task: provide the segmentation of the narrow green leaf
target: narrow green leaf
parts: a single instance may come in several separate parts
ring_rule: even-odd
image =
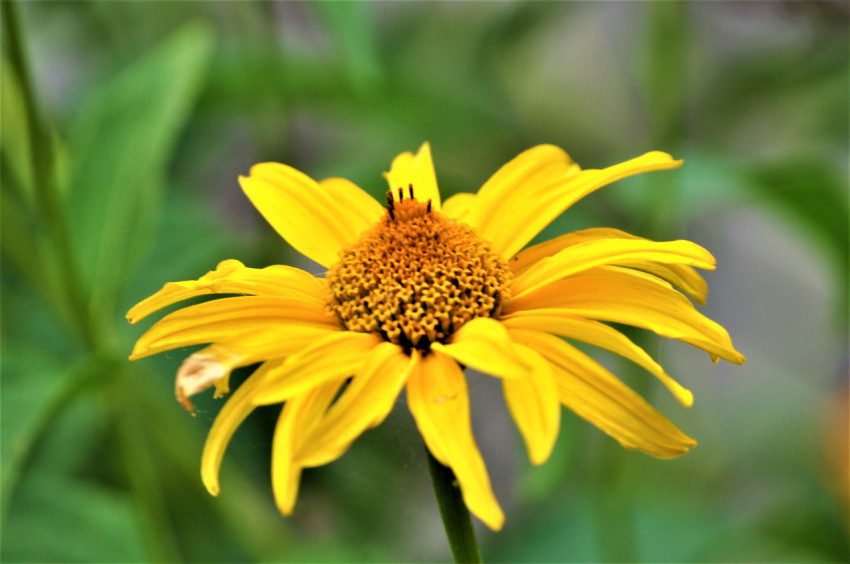
[[[87,288],[100,319],[110,315],[116,294],[129,265],[138,255],[156,220],[165,170],[182,127],[188,118],[193,103],[203,82],[204,70],[212,45],[212,36],[206,27],[193,24],[178,30],[153,50],[112,78],[91,98],[82,111],[70,138],[73,163],[70,182],[69,201],[73,233]]]

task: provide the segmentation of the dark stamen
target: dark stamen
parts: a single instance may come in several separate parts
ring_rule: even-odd
[[[399,200],[400,202],[403,201],[403,189],[404,188],[400,187],[398,189]]]
[[[392,220],[394,220],[394,201],[392,191],[388,190],[386,195],[387,205],[387,210]]]
[[[409,189],[410,199],[414,199],[413,186],[412,184],[409,184]]]
[[[430,213],[431,211],[432,206],[432,202],[430,198],[427,202],[426,211],[426,213]]]

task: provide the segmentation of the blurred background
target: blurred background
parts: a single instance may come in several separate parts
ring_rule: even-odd
[[[257,268],[282,262],[320,272],[279,239],[240,192],[236,177],[266,159],[290,164],[316,178],[343,175],[379,198],[386,188],[382,175],[395,155],[430,140],[442,193],[473,192],[504,162],[537,143],[559,144],[584,168],[603,168],[657,148],[686,160],[683,168],[623,180],[577,203],[542,235],[595,226],[615,227],[658,240],[690,238],[715,253],[719,269],[707,274],[711,294],[703,312],[728,328],[747,365],[712,364],[704,354],[679,343],[636,336],[697,397],[693,408],[683,409],[648,375],[603,354],[596,355],[701,444],[686,456],[667,462],[624,450],[594,427],[566,411],[555,454],[545,466],[532,468],[494,382],[470,373],[475,432],[508,521],[500,533],[478,528],[484,559],[493,562],[602,561],[689,562],[848,561],[848,80],[850,29],[847,2],[575,3],[531,2],[376,2],[372,3],[130,2],[2,2],[2,106],[2,240],[2,560],[67,562],[442,561],[450,558],[418,434],[403,401],[382,426],[363,435],[339,461],[305,472],[294,517],[282,518],[273,507],[268,457],[277,409],[260,409],[237,432],[224,460],[220,497],[208,496],[198,476],[203,439],[222,403],[204,394],[192,418],[174,400],[173,377],[188,349],[129,363],[131,345],[159,315],[132,327],[123,318],[128,308],[169,281],[197,278],[228,257]]]

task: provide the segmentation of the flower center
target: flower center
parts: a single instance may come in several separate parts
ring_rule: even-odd
[[[327,273],[330,295],[328,309],[348,331],[378,333],[387,341],[400,345],[408,353],[414,348],[427,352],[433,342],[444,342],[465,323],[476,317],[493,317],[500,313],[502,301],[508,296],[511,273],[505,261],[491,251],[489,245],[468,226],[431,209],[431,202],[422,203],[414,199],[412,185],[407,200],[400,188],[397,201],[387,192],[387,213],[376,225],[364,232],[359,240],[340,252],[340,259]]]

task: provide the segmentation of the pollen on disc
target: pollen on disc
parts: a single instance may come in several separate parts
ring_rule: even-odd
[[[507,265],[471,227],[432,210],[430,202],[420,202],[401,191],[388,194],[387,212],[382,220],[364,233],[358,241],[341,251],[339,261],[327,273],[330,292],[329,310],[348,331],[379,333],[385,339],[409,350],[413,348],[428,351],[432,342],[444,342],[465,323],[476,317],[491,317],[499,315],[502,301],[508,296],[511,274]]]

